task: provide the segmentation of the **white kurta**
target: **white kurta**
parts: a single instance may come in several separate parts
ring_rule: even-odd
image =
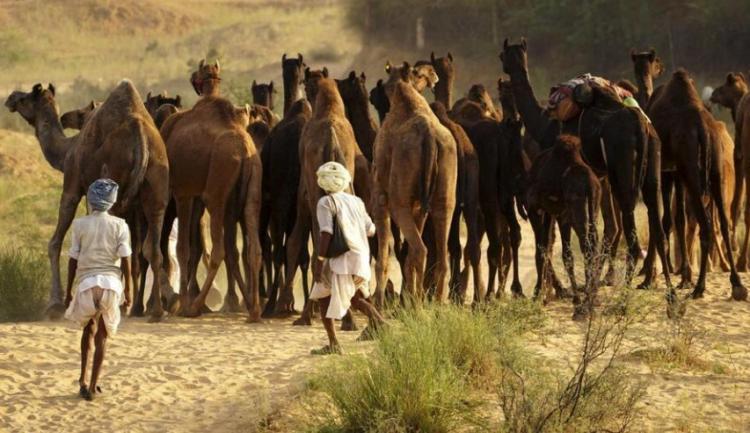
[[[361,199],[351,194],[340,192],[321,197],[317,205],[317,218],[321,232],[333,233],[333,215],[337,215],[337,220],[346,238],[350,250],[338,257],[325,260],[322,281],[314,283],[311,295],[311,299],[331,298],[326,317],[334,319],[340,319],[345,315],[351,304],[351,300],[357,290],[361,291],[365,298],[369,297],[369,281],[371,277],[370,256],[368,237],[375,235],[375,227]]]

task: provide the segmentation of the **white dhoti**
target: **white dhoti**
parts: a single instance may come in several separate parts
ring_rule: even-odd
[[[363,278],[355,275],[347,274],[337,274],[331,271],[328,260],[326,260],[323,268],[320,282],[314,283],[309,299],[322,299],[330,296],[330,301],[328,309],[326,313],[327,318],[339,320],[343,318],[351,305],[351,300],[359,289],[364,298],[369,298],[370,294],[369,286],[369,282]]]
[[[83,329],[92,319],[96,321],[100,315],[106,327],[108,336],[115,336],[121,319],[120,306],[123,300],[121,280],[108,276],[95,276],[86,278],[80,283],[70,305],[66,311],[65,316],[68,320],[75,322]]]

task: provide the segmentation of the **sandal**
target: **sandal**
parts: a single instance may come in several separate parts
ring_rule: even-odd
[[[333,346],[327,345],[325,346],[324,346],[319,349],[315,349],[311,350],[311,354],[314,355],[329,355],[336,354],[341,355],[342,353],[341,347],[338,345]]]

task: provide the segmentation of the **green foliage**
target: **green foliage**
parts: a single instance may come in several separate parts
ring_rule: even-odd
[[[11,249],[2,249],[0,253],[0,322],[13,321],[31,321],[41,319],[47,296],[50,283],[49,264],[45,257],[41,254]]]
[[[335,357],[325,365],[311,383],[311,387],[328,395],[333,403],[335,415],[321,431],[334,432],[448,432],[469,426],[483,425],[482,415],[488,413],[478,395],[480,390],[489,390],[497,377],[501,358],[516,353],[519,349],[510,347],[521,333],[542,323],[541,310],[528,302],[512,302],[474,311],[452,306],[399,311],[386,329],[379,335],[374,353],[364,356]]]
[[[0,64],[11,65],[22,62],[29,57],[29,50],[23,38],[14,31],[6,31],[1,33],[0,34]]]

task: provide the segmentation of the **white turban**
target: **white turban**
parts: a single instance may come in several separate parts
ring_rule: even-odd
[[[321,188],[328,193],[333,193],[340,192],[346,189],[351,182],[351,176],[348,170],[341,164],[334,161],[323,163],[317,170],[317,182],[320,187]]]

